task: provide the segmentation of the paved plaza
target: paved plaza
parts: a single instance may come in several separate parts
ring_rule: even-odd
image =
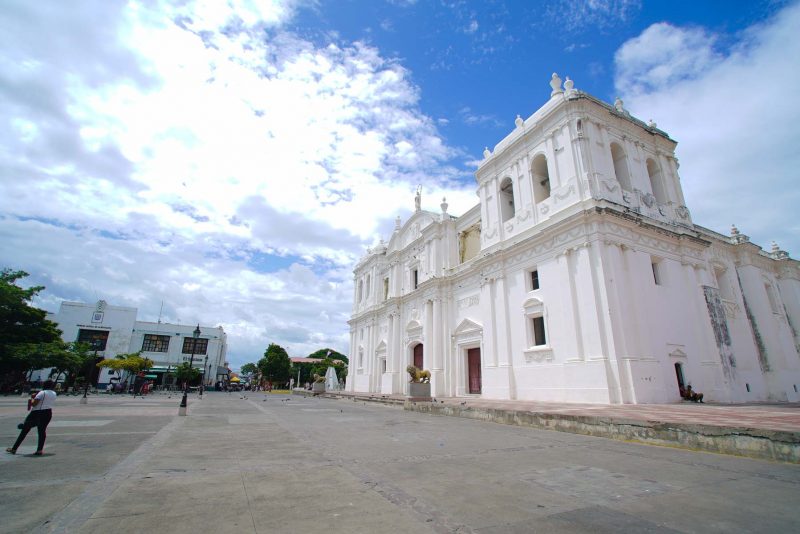
[[[353,533],[676,532],[788,532],[800,530],[800,466],[789,464],[631,443],[587,436],[406,411],[399,406],[362,401],[255,393],[229,394],[212,392],[202,400],[190,396],[189,417],[177,417],[178,396],[153,395],[143,399],[124,396],[91,396],[88,405],[80,405],[77,397],[59,397],[43,457],[30,456],[35,447],[35,429],[15,456],[3,454],[0,469],[0,532],[163,532]],[[9,446],[17,434],[16,425],[25,415],[24,398],[0,396],[0,433]]]

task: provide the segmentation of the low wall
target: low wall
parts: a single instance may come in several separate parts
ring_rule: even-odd
[[[484,408],[473,408],[441,404],[405,402],[405,410],[437,415],[454,416],[506,424],[566,432],[613,439],[689,449],[794,463],[800,463],[800,433],[757,429],[724,427],[678,423],[653,422],[605,417],[580,416],[564,414],[552,414]]]

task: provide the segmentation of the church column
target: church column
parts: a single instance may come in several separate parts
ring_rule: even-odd
[[[391,394],[391,389],[392,377],[394,370],[394,366],[393,359],[395,339],[394,332],[394,324],[395,318],[393,313],[389,313],[387,317],[386,354],[385,352],[386,370],[387,377],[385,379],[381,373],[381,383],[380,392],[383,394]]]
[[[433,332],[433,304],[431,300],[426,300],[424,306],[423,339],[423,369],[431,369],[433,366],[434,351],[433,351],[435,336]]]
[[[395,350],[394,345],[396,341],[394,329],[394,323],[396,319],[394,313],[388,314],[387,337],[386,362],[386,369],[387,373],[392,373],[395,369],[395,365],[393,359]]]
[[[441,298],[433,298],[432,307],[433,316],[432,321],[432,334],[430,342],[432,350],[432,391],[434,395],[441,395],[443,390],[442,355],[441,343],[442,335],[441,306]]]
[[[394,341],[392,345],[392,362],[393,367],[392,384],[392,394],[402,393],[402,377],[404,376],[405,368],[403,357],[404,353],[404,340],[402,334],[401,327],[402,319],[399,308],[394,314],[393,329],[394,327]]]
[[[346,391],[355,392],[355,387],[357,363],[357,352],[355,331],[351,329],[350,336],[350,354],[348,368],[348,376],[346,382]]]
[[[498,304],[496,309],[497,319],[497,332],[501,334],[497,336],[496,350],[497,348],[497,359],[499,367],[505,368],[506,373],[499,375],[500,380],[505,380],[505,384],[500,388],[506,390],[500,396],[510,399],[516,398],[516,392],[514,376],[513,361],[511,353],[511,332],[509,318],[507,289],[505,276],[499,276],[495,282],[495,296]]]
[[[494,281],[490,279],[486,279],[481,284],[480,303],[488,303],[488,306],[482,306],[483,313],[484,337],[485,342],[483,348],[482,361],[484,367],[497,367],[497,354],[495,341],[496,337],[494,292],[493,289]]]

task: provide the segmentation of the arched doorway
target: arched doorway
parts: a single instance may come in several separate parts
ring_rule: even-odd
[[[414,346],[413,351],[413,365],[419,369],[423,369],[424,358],[423,355],[423,346],[421,343]]]

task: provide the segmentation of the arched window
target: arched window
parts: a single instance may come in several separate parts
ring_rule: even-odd
[[[632,191],[630,176],[628,172],[627,157],[624,151],[620,145],[616,143],[611,143],[611,151],[616,179],[620,184],[622,188],[628,191]]]
[[[647,170],[650,181],[652,192],[656,199],[658,205],[665,205],[667,202],[667,196],[664,189],[662,174],[660,169],[655,160],[651,159],[647,159]]]
[[[368,274],[366,278],[366,291],[365,296],[368,297],[370,296],[371,280],[371,275]]]
[[[359,280],[358,283],[357,298],[357,302],[361,302],[363,298],[363,280]]]
[[[499,195],[501,208],[501,218],[503,222],[507,221],[515,216],[515,206],[513,189],[513,185],[510,178],[506,178],[501,182]]]
[[[542,154],[538,154],[533,161],[531,171],[533,183],[533,191],[535,203],[539,203],[550,197],[550,179],[547,164],[547,158]]]

